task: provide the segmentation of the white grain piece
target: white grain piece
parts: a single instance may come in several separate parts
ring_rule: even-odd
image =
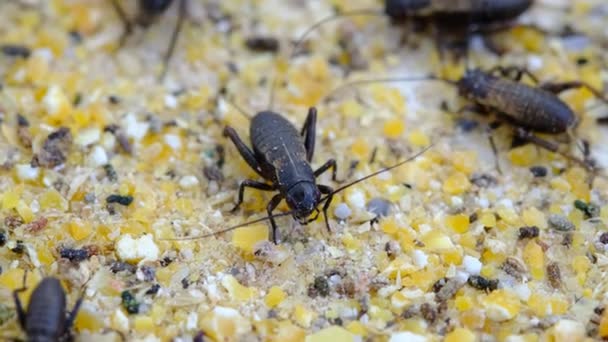
[[[98,167],[104,165],[108,163],[108,157],[106,152],[104,148],[98,145],[94,147],[90,153],[89,158],[89,164],[93,167]]]
[[[184,189],[189,189],[194,187],[198,185],[199,183],[198,179],[194,176],[192,175],[189,175],[182,177],[179,182],[179,186]]]
[[[343,220],[349,217],[352,213],[351,209],[349,207],[346,203],[339,203],[334,210],[334,215],[339,219]]]
[[[88,128],[80,131],[76,136],[74,140],[75,144],[81,147],[85,147],[96,143],[100,141],[101,137],[101,133],[102,133],[100,129],[96,127],[92,128]]]
[[[483,265],[482,264],[478,259],[468,255],[465,255],[462,263],[464,267],[464,270],[470,275],[479,275]]]
[[[119,259],[126,261],[136,261],[145,260],[154,261],[158,260],[159,250],[152,238],[152,235],[146,234],[137,239],[133,239],[130,234],[125,234],[120,238],[116,244],[116,249]]]
[[[393,333],[390,337],[389,342],[426,342],[430,340],[427,337],[417,334],[410,332],[407,331],[403,332]]]
[[[164,136],[164,140],[165,144],[174,150],[179,150],[182,146],[181,138],[178,136],[174,134],[167,134]]]
[[[424,251],[420,250],[414,250],[412,254],[412,258],[414,262],[414,263],[417,267],[422,268],[426,267],[428,264],[428,256]]]
[[[17,172],[17,176],[20,180],[24,181],[27,180],[34,180],[38,178],[40,173],[40,172],[39,168],[33,167],[29,164],[19,164],[15,166]]]

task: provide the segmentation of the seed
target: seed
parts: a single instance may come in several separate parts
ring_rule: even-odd
[[[535,226],[527,226],[519,228],[519,232],[518,239],[520,240],[532,238],[535,238],[539,236],[539,228]]]
[[[475,275],[468,277],[467,283],[471,286],[477,289],[489,292],[496,290],[498,287],[498,282],[500,282],[496,279],[488,279],[481,276]]]
[[[129,195],[124,196],[120,195],[115,195],[115,194],[107,197],[106,201],[108,204],[115,203],[116,203],[120,204],[124,206],[129,206],[133,201],[133,197]]]
[[[545,177],[548,173],[548,171],[546,167],[542,166],[534,166],[530,167],[530,169],[531,173],[535,176],[534,177],[540,178]]]
[[[60,248],[60,254],[61,258],[64,258],[76,263],[83,261],[89,258],[90,256],[88,250],[84,249],[83,249],[82,249]]]
[[[550,284],[553,288],[558,289],[561,287],[561,274],[560,269],[558,264],[554,262],[553,262],[547,265],[547,273],[548,279]]]
[[[549,216],[548,222],[551,227],[556,230],[561,231],[570,231],[575,229],[575,225],[563,215],[553,214]]]

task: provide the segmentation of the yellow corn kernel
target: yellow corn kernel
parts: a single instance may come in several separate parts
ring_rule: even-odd
[[[488,318],[494,321],[499,322],[511,319],[519,313],[521,306],[519,299],[515,294],[503,289],[499,289],[492,292],[482,299],[482,302],[486,310],[486,314]]]
[[[257,224],[259,225],[254,225],[237,229],[234,232],[232,236],[232,244],[241,249],[248,254],[252,254],[254,251],[254,247],[258,242],[268,240],[268,226],[261,224]]]
[[[257,295],[257,291],[253,288],[246,287],[242,285],[231,275],[228,275],[223,278],[221,282],[224,287],[228,292],[233,300],[240,301],[247,301],[252,299]]]
[[[451,158],[454,168],[459,171],[467,175],[472,173],[477,167],[477,153],[474,151],[457,151],[453,153]]]
[[[68,229],[71,236],[77,241],[79,241],[89,236],[92,232],[92,228],[90,224],[81,221],[73,220],[75,221],[70,222],[68,226]]]
[[[462,262],[463,255],[462,254],[462,250],[458,248],[453,248],[442,253],[442,257],[444,264],[449,265],[451,264],[456,265],[460,265]]]
[[[358,138],[350,147],[350,149],[353,154],[359,158],[368,158],[370,153],[369,144],[368,146],[367,140],[363,138]]]
[[[135,330],[140,333],[144,333],[149,332],[154,330],[155,326],[154,322],[150,316],[139,315],[134,318],[133,325]]]
[[[340,104],[339,109],[338,109],[341,114],[346,117],[361,117],[365,112],[364,108],[356,101],[354,100],[347,100]]]
[[[351,321],[346,327],[347,330],[358,336],[365,337],[368,335],[366,327],[361,323],[358,321]]]
[[[534,207],[524,209],[522,214],[522,218],[525,225],[530,226],[536,226],[541,229],[546,229],[548,224],[547,225],[547,220],[544,213]]]
[[[472,186],[465,174],[458,172],[451,175],[444,181],[443,186],[443,191],[451,195],[458,195],[463,193],[467,191]]]
[[[469,217],[466,215],[462,214],[458,214],[456,215],[451,215],[446,217],[445,221],[446,225],[456,232],[462,234],[462,233],[466,233],[469,229],[470,222],[469,221]]]
[[[354,342],[357,336],[345,329],[341,327],[337,326],[331,326],[315,333],[311,335],[306,336],[305,342],[338,342],[336,341],[345,342]]]
[[[542,249],[534,240],[530,240],[525,247],[523,254],[524,260],[528,266],[531,274],[534,279],[539,280],[543,279],[545,271],[544,253]]]
[[[545,40],[544,36],[537,30],[520,26],[512,28],[512,34],[516,37],[517,41],[521,43],[527,50],[533,52],[537,52],[541,50],[542,44]]]
[[[503,221],[507,224],[513,226],[519,225],[520,223],[519,215],[517,214],[513,208],[511,208],[499,207],[496,212],[498,214],[502,221]]]
[[[537,149],[533,144],[528,144],[523,146],[517,147],[508,152],[509,158],[513,164],[519,166],[523,167],[527,167],[532,165],[538,162],[538,158],[539,158]]]
[[[274,308],[280,304],[287,296],[287,295],[281,288],[277,286],[272,286],[274,287],[271,287],[268,293],[265,298],[265,304],[270,308]]]
[[[458,311],[466,311],[472,309],[474,304],[472,299],[468,296],[457,296],[455,300],[455,306]]]
[[[397,119],[393,119],[386,122],[385,122],[383,131],[385,136],[390,139],[394,139],[398,138],[402,135],[405,130],[405,125],[403,121]]]
[[[382,220],[380,224],[380,227],[383,232],[387,234],[392,235],[396,233],[399,229],[399,227],[395,220],[391,218],[387,218],[389,219]]]
[[[41,209],[45,210],[53,208],[62,211],[66,211],[68,208],[68,203],[66,199],[64,199],[62,195],[54,189],[49,189],[40,196],[39,201]]]
[[[226,341],[239,340],[239,336],[250,332],[252,328],[251,323],[247,320],[236,310],[231,308],[217,306],[199,319],[199,325],[206,335],[213,339],[215,341]]]
[[[428,250],[439,251],[451,250],[454,246],[454,245],[448,236],[440,231],[436,229],[430,231],[420,238],[422,242]]]
[[[391,107],[394,113],[401,115],[405,114],[406,108],[406,101],[399,90],[394,88],[388,88],[383,85],[371,85],[370,88],[371,94],[374,99],[377,103],[386,104]]]
[[[476,341],[476,337],[474,333],[467,329],[463,328],[456,328],[451,332],[447,334],[444,340],[444,342],[474,342]]]
[[[598,334],[599,334],[600,337],[604,338],[608,337],[608,310],[605,310],[600,321]]]
[[[405,296],[402,292],[395,292],[391,297],[391,304],[394,309],[402,309],[411,304],[411,300]]]
[[[2,194],[2,208],[6,210],[15,208],[19,205],[19,201],[21,196],[22,191],[22,187],[16,187]]]
[[[430,139],[427,134],[420,130],[416,130],[412,132],[411,132],[409,136],[408,135],[408,140],[411,145],[419,147],[425,147],[429,145],[430,143]]]
[[[276,332],[273,337],[273,340],[277,341],[294,342],[300,342],[305,339],[306,333],[303,329],[295,325],[289,321],[285,320],[278,323],[276,328]]]
[[[351,233],[345,233],[342,238],[342,242],[346,249],[350,251],[355,251],[360,249],[361,247],[361,242],[350,234]]]
[[[294,308],[293,317],[294,321],[299,325],[305,328],[309,328],[311,325],[313,320],[317,318],[317,313],[312,310],[310,310],[304,306],[299,304]]]
[[[25,201],[21,200],[18,203],[16,210],[19,215],[24,221],[26,223],[27,223],[31,222],[34,218],[34,214],[32,210],[29,205],[26,204]]]
[[[570,192],[571,188],[570,184],[563,178],[561,177],[556,177],[552,179],[551,178],[550,184],[553,189],[566,193]]]
[[[490,212],[486,212],[479,217],[479,222],[483,224],[484,227],[487,227],[492,228],[496,226],[496,218],[495,214]]]
[[[104,328],[104,324],[103,319],[103,315],[98,314],[90,310],[83,306],[79,311],[76,317],[74,324],[75,329],[80,332],[86,330],[92,332],[97,332]]]
[[[55,259],[49,250],[49,246],[45,245],[43,246],[39,246],[36,250],[36,254],[37,252],[38,259],[43,265],[47,265],[47,266],[51,264],[55,261]]]

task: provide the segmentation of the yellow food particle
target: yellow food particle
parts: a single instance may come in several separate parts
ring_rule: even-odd
[[[356,140],[355,141],[350,147],[351,152],[356,156],[360,158],[368,158],[370,153],[370,149],[366,139],[360,138]]]
[[[479,222],[483,224],[484,227],[488,227],[492,228],[496,226],[496,217],[494,213],[489,212],[482,214],[479,218]]]
[[[354,342],[356,339],[356,335],[345,329],[341,327],[337,326],[331,326],[316,333],[311,335],[306,336],[305,342]]]
[[[530,240],[524,248],[523,255],[524,260],[528,266],[531,274],[534,279],[540,280],[544,278],[545,270],[544,253],[542,249],[534,240]]]
[[[352,251],[359,250],[361,247],[361,242],[357,239],[353,237],[350,233],[345,233],[342,238],[342,242],[347,250]]]
[[[425,147],[429,145],[430,143],[430,139],[427,134],[420,130],[415,130],[408,136],[408,140],[410,144],[418,147]]]
[[[216,306],[214,309],[199,319],[199,325],[206,335],[217,341],[235,341],[240,339],[238,337],[251,331],[252,327],[250,322],[246,319],[236,310],[231,308]]]
[[[586,279],[586,274],[590,268],[591,266],[590,260],[585,256],[583,255],[578,255],[576,256],[575,256],[572,262],[572,267],[576,274],[577,279],[579,283],[579,285],[583,285],[585,283]]]
[[[8,270],[0,275],[0,287],[5,288],[12,291],[18,289],[25,287],[23,282],[25,270],[18,268],[13,268]],[[38,272],[28,272],[26,281],[25,286],[27,289],[19,294],[19,297],[24,307],[27,307],[29,300],[31,294],[40,281],[41,278]]]
[[[287,296],[287,295],[281,288],[277,286],[272,286],[274,287],[271,287],[268,293],[265,298],[265,302],[268,307],[270,308],[274,308],[280,304]]]
[[[391,297],[391,304],[393,308],[398,309],[402,309],[411,304],[411,300],[405,296],[402,292],[395,292]]]
[[[471,186],[470,182],[466,175],[460,172],[456,172],[451,175],[444,181],[443,186],[443,191],[451,195],[458,195],[463,193],[467,191]]]
[[[361,117],[365,112],[364,108],[356,101],[351,99],[343,102],[338,109],[340,113],[346,117]]]
[[[70,235],[77,241],[79,241],[89,236],[92,232],[92,228],[90,224],[80,221],[78,221],[74,220],[68,224]]]
[[[476,337],[474,333],[467,329],[463,328],[456,328],[451,332],[447,334],[444,340],[444,342],[472,342],[476,341]]]
[[[224,287],[228,292],[233,300],[240,301],[247,301],[252,299],[256,296],[257,292],[254,288],[249,288],[242,285],[232,275],[228,275],[223,278],[221,282]]]
[[[378,84],[370,86],[371,95],[377,103],[386,104],[391,107],[394,113],[401,115],[405,114],[406,108],[406,101],[401,93],[398,89],[393,88],[389,88],[383,85]]]
[[[515,211],[513,208],[499,207],[496,212],[498,214],[502,221],[503,221],[507,224],[513,226],[519,225],[520,221],[519,216]]]
[[[38,254],[38,259],[43,265],[47,265],[47,266],[51,264],[55,261],[55,259],[49,250],[48,246],[39,246],[36,250],[37,256]]]
[[[268,227],[262,224],[240,228],[234,231],[232,238],[232,244],[241,249],[246,253],[251,254],[254,252],[254,247],[258,242],[268,240]]]
[[[452,242],[449,237],[445,234],[438,230],[432,230],[425,234],[421,239],[422,243],[430,250],[437,251],[443,251],[452,249],[454,246]]]
[[[22,188],[20,187],[15,187],[13,189],[3,193],[2,196],[2,208],[6,210],[15,208],[19,205],[19,201],[21,196]]]
[[[311,325],[313,320],[317,317],[317,313],[315,311],[311,310],[300,304],[299,304],[294,308],[293,317],[294,321],[299,325],[305,328],[309,328]]]
[[[526,226],[536,226],[541,229],[546,229],[548,225],[547,220],[544,213],[534,207],[524,209],[522,215],[522,219]]]
[[[563,178],[561,177],[556,177],[552,179],[551,178],[550,184],[553,189],[558,190],[564,193],[566,193],[570,192],[571,188],[570,184]]]
[[[528,28],[521,26],[512,28],[512,33],[516,39],[516,41],[520,42],[527,50],[533,52],[537,52],[541,50],[542,44],[545,40],[545,39],[541,32],[535,29]]]
[[[358,321],[351,321],[346,327],[347,330],[358,336],[366,337],[367,335],[367,330],[365,326],[361,323]]]
[[[25,223],[29,223],[30,222],[34,219],[34,214],[32,210],[29,205],[28,205],[24,202],[26,201],[20,200],[18,204],[16,209],[18,214],[23,219]]]
[[[476,169],[478,165],[477,158],[477,153],[474,151],[455,151],[451,157],[452,162],[455,169],[468,175],[472,173]]]
[[[605,310],[600,321],[598,335],[603,338],[608,337],[608,310]]]
[[[87,330],[91,332],[97,332],[103,329],[104,325],[103,319],[103,315],[98,314],[84,307],[79,310],[74,323],[75,330],[80,331]]]
[[[527,167],[532,165],[538,162],[538,157],[539,159],[537,148],[531,144],[527,144],[522,146],[517,147],[510,150],[508,155],[511,162],[515,165],[523,167]]]
[[[276,341],[295,342],[300,342],[304,340],[306,333],[303,329],[286,320],[287,321],[282,321],[277,324],[276,331],[274,335],[272,340]]]
[[[398,119],[394,119],[386,122],[385,122],[383,131],[385,136],[390,139],[395,139],[401,136],[405,130],[405,126],[404,122]]]
[[[133,321],[134,328],[137,332],[144,333],[149,332],[154,330],[155,326],[154,322],[150,316],[139,315],[134,318],[134,323]]]
[[[457,296],[455,300],[455,306],[457,310],[462,311],[460,312],[469,310],[473,308],[473,300],[468,296]]]
[[[66,211],[68,208],[68,202],[57,190],[53,189],[49,189],[40,196],[39,201],[41,209],[45,210],[50,209],[56,209],[62,211]]]
[[[482,299],[482,303],[486,310],[486,314],[488,318],[494,321],[499,322],[512,319],[514,317],[519,313],[521,306],[518,298],[515,294],[503,289],[499,289],[492,292]]]
[[[380,227],[384,233],[391,235],[396,233],[399,229],[399,227],[395,220],[391,218],[387,218],[389,219],[382,220],[380,224]]]
[[[446,225],[456,232],[461,234],[467,232],[469,229],[469,224],[470,224],[468,216],[463,214],[458,214],[456,215],[451,215],[446,217],[445,221]]]

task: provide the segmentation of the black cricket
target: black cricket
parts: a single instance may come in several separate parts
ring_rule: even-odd
[[[230,138],[240,154],[250,167],[271,184],[250,180],[245,180],[239,185],[238,200],[232,211],[236,211],[243,202],[244,191],[247,187],[265,191],[279,191],[267,205],[267,210],[271,224],[273,243],[277,243],[277,227],[272,212],[284,198],[293,213],[293,217],[302,224],[306,224],[316,219],[319,213],[317,208],[320,203],[322,194],[327,195],[326,201],[322,209],[327,230],[331,231],[327,214],[328,208],[333,198],[333,189],[325,185],[316,184],[315,178],[332,168],[332,180],[336,182],[336,159],[331,159],[316,170],[312,170],[310,163],[314,153],[316,128],[317,110],[313,107],[309,111],[305,122],[300,132],[288,121],[279,114],[271,111],[263,111],[258,113],[252,118],[250,128],[251,149],[245,144],[232,127],[228,126],[224,129],[224,135]],[[317,215],[311,219],[307,218],[316,211]]]
[[[387,82],[427,81],[432,80],[447,83],[457,88],[459,95],[467,99],[474,105],[461,108],[458,112],[470,109],[480,113],[496,112],[501,120],[508,123],[515,127],[515,137],[537,145],[550,151],[558,153],[588,169],[594,168],[590,160],[583,160],[560,149],[558,144],[536,136],[534,133],[560,134],[569,133],[576,125],[578,120],[573,110],[556,95],[570,89],[585,88],[602,101],[608,104],[608,99],[599,91],[585,82],[577,81],[542,83],[530,72],[524,68],[513,66],[505,67],[499,66],[486,71],[475,69],[467,70],[461,78],[455,81],[432,76],[416,78],[395,78],[355,81],[342,86],[331,92],[328,98],[337,91],[354,85]],[[537,85],[531,86],[521,82],[525,74]]]
[[[120,41],[120,46],[124,45],[126,38],[132,34],[134,25],[146,28],[158,20],[171,6],[174,0],[138,0],[138,14],[134,19],[130,19],[120,5],[118,0],[112,0],[113,7],[123,23],[124,27],[124,31]],[[177,21],[174,28],[169,45],[163,60],[163,67],[159,78],[163,79],[166,74],[168,66],[175,49],[179,33],[181,30],[186,11],[186,0],[177,0],[179,4]]]
[[[31,295],[27,310],[24,309],[18,296],[19,292],[26,291],[24,278],[24,287],[14,291],[13,296],[16,308],[19,323],[27,336],[27,341],[38,342],[72,341],[71,330],[75,319],[83,300],[82,296],[79,298],[70,312],[66,314],[66,295],[58,279],[53,277],[45,277],[34,290]]]

